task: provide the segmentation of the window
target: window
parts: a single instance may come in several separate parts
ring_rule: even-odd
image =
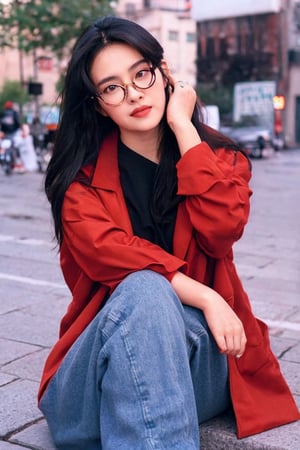
[[[215,55],[214,40],[214,38],[212,37],[208,37],[207,40],[206,56],[211,59],[214,59]]]
[[[294,19],[296,27],[299,31],[300,27],[300,2],[297,2],[294,7]]]
[[[131,16],[135,14],[136,12],[136,5],[133,3],[125,3],[125,13],[127,16]]]
[[[196,34],[192,32],[187,32],[186,37],[186,42],[195,42],[196,40]]]
[[[178,31],[173,30],[169,30],[168,35],[169,40],[172,41],[178,41],[179,37],[179,35]]]

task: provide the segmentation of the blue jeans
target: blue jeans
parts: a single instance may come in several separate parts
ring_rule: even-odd
[[[218,350],[201,311],[181,304],[170,283],[163,276],[148,270],[132,273],[119,285],[102,309],[73,345],[64,359],[58,371],[48,386],[40,402],[40,407],[47,420],[54,441],[58,449],[67,450],[199,450],[199,424],[225,410],[229,405],[227,359]]]

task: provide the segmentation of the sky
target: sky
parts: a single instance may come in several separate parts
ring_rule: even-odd
[[[214,0],[210,0],[205,2],[197,0],[192,1],[192,17],[197,21],[222,18],[225,17],[234,17],[244,15],[271,12],[278,12],[280,8],[280,4],[281,0]]]

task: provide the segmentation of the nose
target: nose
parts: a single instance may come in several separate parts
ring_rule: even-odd
[[[134,86],[135,85],[131,83],[126,85],[126,100],[130,103],[131,103],[143,97],[143,92],[139,90]]]

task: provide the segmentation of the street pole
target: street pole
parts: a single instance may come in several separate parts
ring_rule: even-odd
[[[33,52],[33,80],[34,82],[38,82],[38,58],[36,53],[36,49],[34,47]],[[39,95],[34,95],[35,111],[35,116],[38,117],[39,117],[40,110],[39,99]]]
[[[24,73],[23,54],[23,52],[19,46],[18,52],[19,54],[19,64],[20,82],[21,88],[23,89],[25,84]],[[23,104],[21,100],[19,104],[20,110],[20,115],[21,123],[23,120]]]

